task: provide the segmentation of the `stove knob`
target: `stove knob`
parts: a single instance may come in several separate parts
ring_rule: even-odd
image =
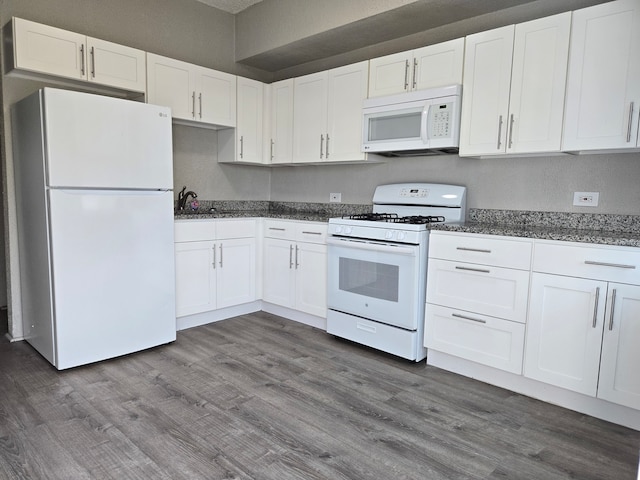
[[[345,234],[352,234],[353,232],[353,227],[350,226],[346,226],[345,229]]]
[[[342,226],[335,226],[334,233],[339,234],[342,232]]]
[[[392,239],[394,235],[395,232],[391,231],[387,231],[385,234],[385,239]]]
[[[406,236],[405,232],[398,232],[397,239],[399,241],[400,241],[404,240]]]

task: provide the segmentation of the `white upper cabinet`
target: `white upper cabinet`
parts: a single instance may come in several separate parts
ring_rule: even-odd
[[[235,130],[236,138],[236,161],[254,163],[263,163],[263,124],[264,96],[264,83],[242,77],[238,77],[237,88],[237,126]]]
[[[368,95],[370,98],[447,85],[458,84],[462,83],[462,75],[464,51],[464,37],[418,49],[380,57],[370,60],[369,83]]]
[[[620,0],[575,11],[573,15],[564,126],[563,151],[628,149],[638,147],[638,123],[640,108],[640,2],[636,0]]]
[[[293,78],[269,84],[270,92],[270,135],[268,143],[268,154],[270,163],[275,164],[284,164],[293,162],[293,116],[294,82]]]
[[[465,156],[559,152],[561,147],[563,110],[571,18],[570,11],[562,14],[467,36],[464,72],[460,155]]]
[[[80,80],[131,91],[144,92],[146,85],[145,52],[129,47],[89,37],[76,33],[14,17],[11,24],[13,32],[13,67],[19,70]]]
[[[300,77],[294,79],[293,126],[293,162],[298,163],[316,163],[330,161],[357,161],[366,159],[365,153],[361,152],[362,101],[367,97],[368,61]]]
[[[165,57],[147,53],[147,99],[148,103],[171,107],[173,119],[188,121],[192,124],[203,124],[222,127],[236,127],[236,76]]]

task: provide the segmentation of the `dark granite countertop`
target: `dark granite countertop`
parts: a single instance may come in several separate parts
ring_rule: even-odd
[[[449,224],[432,224],[432,230],[437,230],[518,237],[609,245],[640,247],[640,216],[630,215],[582,214],[556,212],[531,212],[496,210],[470,209],[468,222],[459,225]]]

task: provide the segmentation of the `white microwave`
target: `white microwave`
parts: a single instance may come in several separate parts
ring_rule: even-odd
[[[363,139],[362,150],[387,156],[411,156],[458,153],[462,85],[448,86],[389,96],[366,99],[363,104]]]

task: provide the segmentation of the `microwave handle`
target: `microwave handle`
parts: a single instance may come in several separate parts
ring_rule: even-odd
[[[428,121],[429,115],[429,111],[431,107],[431,103],[426,103],[423,109],[421,119],[420,131],[420,135],[421,139],[425,146],[429,146],[429,136],[428,131],[429,125]]]

